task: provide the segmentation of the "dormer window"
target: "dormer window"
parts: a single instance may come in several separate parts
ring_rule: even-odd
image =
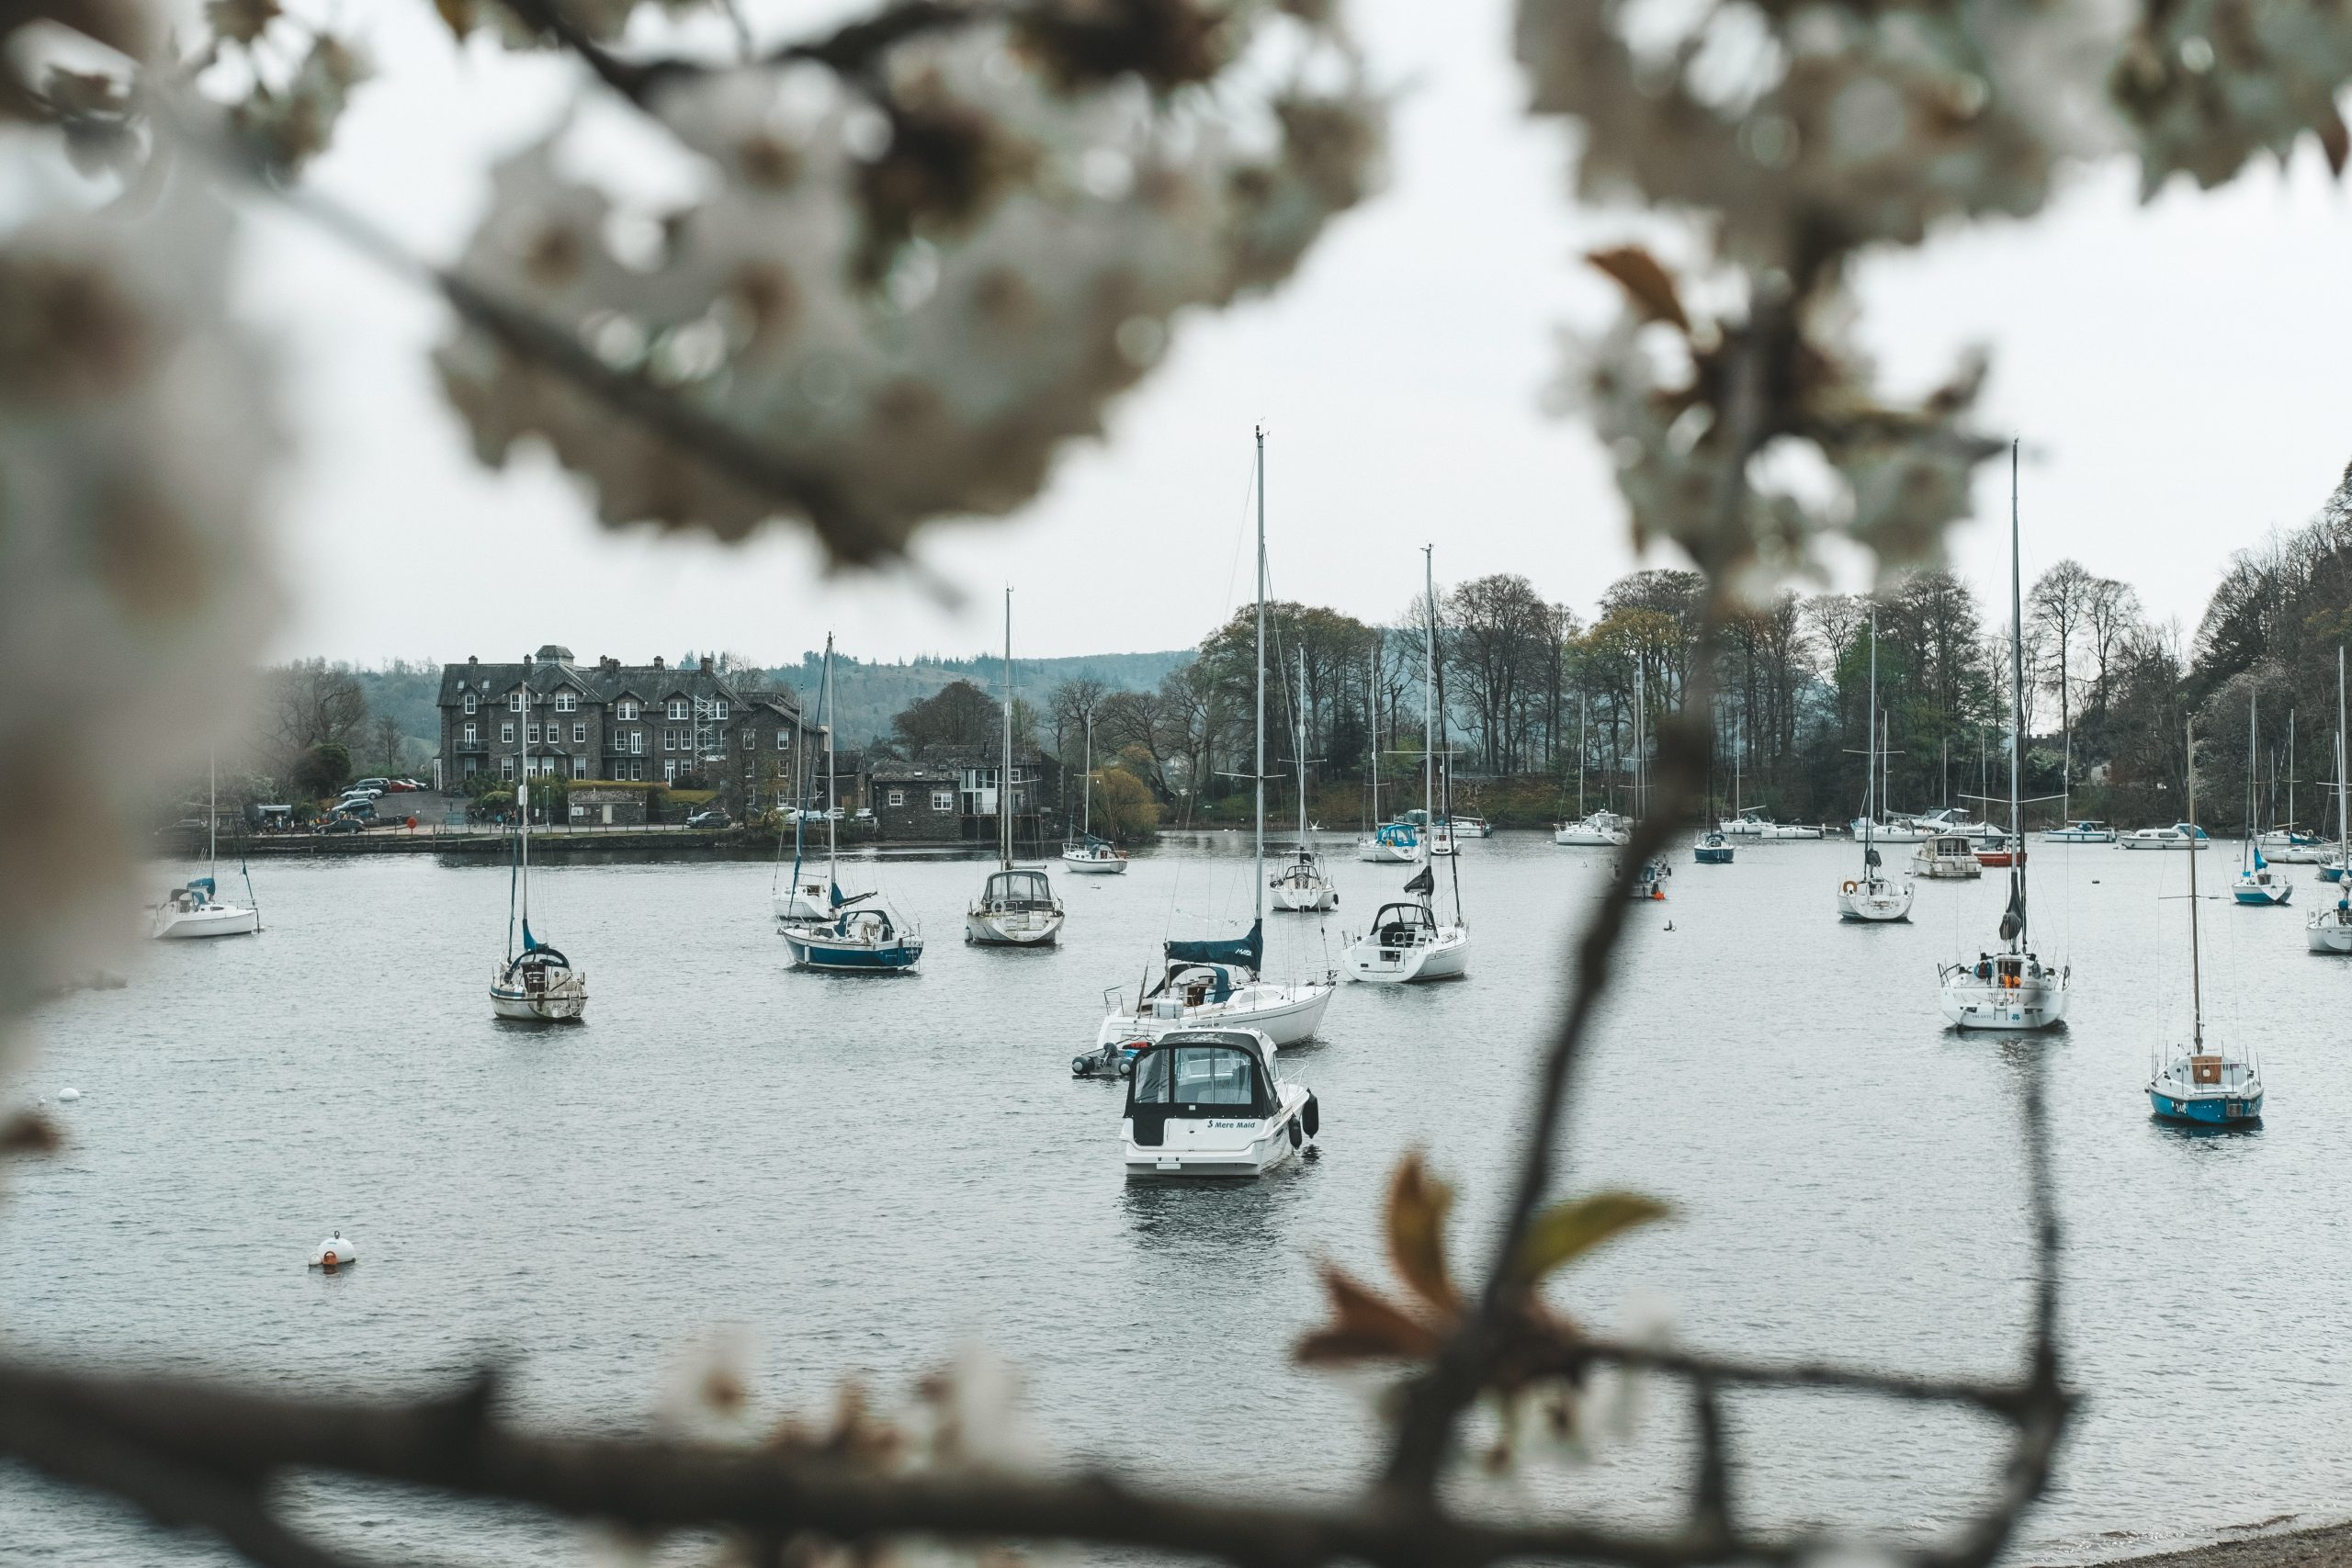
[[[635,721],[639,716],[639,706],[637,702],[630,700],[623,700],[618,704],[617,717],[623,721]]]
[[[715,721],[725,723],[729,716],[729,705],[723,700],[714,701],[712,707],[712,716]]]
[[[475,714],[478,709],[478,698],[475,694],[469,692],[463,698],[463,711],[469,716]]]
[[[673,698],[669,702],[668,716],[673,720],[684,720],[690,716],[688,701],[682,698]]]
[[[519,689],[510,694],[509,700],[509,711],[513,713],[519,713],[523,711],[524,702],[523,693]]]
[[[555,705],[556,710],[560,713],[570,713],[577,710],[578,704],[576,693],[563,692],[557,694]]]

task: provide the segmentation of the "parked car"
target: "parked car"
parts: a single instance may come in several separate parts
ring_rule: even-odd
[[[356,817],[346,815],[337,815],[330,819],[321,830],[327,834],[346,834],[364,831],[368,824]]]
[[[384,777],[369,777],[353,781],[346,793],[352,790],[372,789],[381,793],[390,781]]]
[[[686,818],[685,825],[688,829],[718,829],[731,827],[731,820],[724,810],[714,807],[706,808],[691,815]]]
[[[331,811],[330,815],[336,818],[349,817],[370,821],[377,816],[375,805],[369,800],[346,800],[338,803]]]
[[[418,791],[422,786],[413,781],[405,779],[393,779],[382,782],[380,788],[385,793],[401,793]]]
[[[337,805],[359,801],[372,801],[380,797],[384,792],[379,788],[354,786],[344,791]]]

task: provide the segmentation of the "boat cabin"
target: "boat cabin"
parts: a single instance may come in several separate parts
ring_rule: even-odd
[[[1170,961],[1159,981],[1146,992],[1141,1011],[1151,1017],[1178,1018],[1186,1010],[1226,1002],[1253,976],[1235,965],[1194,961]]]
[[[1383,950],[1399,950],[1434,942],[1438,936],[1438,925],[1429,906],[1418,903],[1393,903],[1380,908],[1372,926],[1372,937]]]
[[[173,912],[185,914],[197,912],[212,907],[216,889],[215,880],[208,876],[194,879],[183,886],[172,889],[167,903]]]
[[[1996,954],[1980,953],[1980,958],[1973,967],[1973,976],[1977,983],[2005,989],[2018,989],[2029,983],[2039,983],[2052,973],[2040,964],[2037,954],[2006,953]]]
[[[1418,849],[1420,840],[1419,828],[1408,822],[1392,822],[1380,825],[1374,830],[1373,837],[1374,842],[1390,848],[1408,851]]]
[[[1049,911],[1058,907],[1046,874],[1038,869],[997,871],[989,876],[980,901],[991,912]]]
[[[543,996],[552,984],[560,982],[571,973],[569,960],[561,952],[545,944],[538,944],[517,955],[507,966],[501,977],[502,984],[508,989],[528,997]]]
[[[1172,1032],[1143,1047],[1135,1056],[1130,1072],[1125,1116],[1134,1123],[1133,1142],[1146,1147],[1165,1143],[1165,1123],[1171,1119],[1261,1120],[1276,1114],[1280,1107],[1274,1075],[1255,1032],[1199,1030]]]

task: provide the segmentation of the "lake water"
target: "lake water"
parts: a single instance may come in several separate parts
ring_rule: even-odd
[[[1248,843],[1227,834],[1139,854],[1125,878],[1057,877],[1071,914],[1058,952],[968,949],[959,914],[983,867],[939,859],[854,866],[922,920],[932,946],[917,976],[871,980],[788,972],[769,917],[766,864],[554,866],[535,874],[535,924],[588,974],[591,1022],[559,1032],[494,1023],[483,992],[504,931],[508,872],[407,858],[263,864],[258,938],[150,946],[126,989],[65,998],[39,1018],[41,1054],[6,1098],[47,1100],[71,1142],[60,1157],[15,1167],[0,1221],[0,1319],[17,1349],[334,1390],[418,1392],[495,1357],[526,1417],[603,1428],[647,1421],[690,1345],[740,1334],[760,1411],[820,1410],[849,1375],[890,1394],[975,1342],[1017,1366],[1045,1449],[1224,1490],[1331,1492],[1356,1484],[1380,1452],[1367,1383],[1293,1368],[1286,1347],[1319,1316],[1318,1259],[1384,1280],[1377,1209],[1395,1161],[1422,1146],[1461,1190],[1459,1255],[1492,1223],[1577,916],[1598,886],[1603,857],[1509,833],[1467,847],[1459,871],[1475,945],[1470,979],[1437,988],[1340,987],[1318,1043],[1283,1058],[1322,1098],[1324,1157],[1247,1189],[1129,1187],[1115,1154],[1120,1088],[1069,1078],[1113,986],[1133,987],[1162,939],[1247,925]],[[2346,1336],[2351,964],[2303,952],[2302,912],[2205,905],[2211,1032],[2262,1051],[2270,1094],[2264,1128],[2198,1138],[2151,1122],[2143,1092],[2152,1052],[2187,1032],[2185,858],[2086,847],[2037,851],[2037,944],[2077,968],[2070,1029],[2017,1040],[1948,1032],[1935,1006],[1935,962],[1990,940],[2005,884],[1921,884],[1911,925],[1841,927],[1831,897],[1858,852],[1819,843],[1744,846],[1725,869],[1679,862],[1668,902],[1640,908],[1566,1137],[1573,1180],[1668,1197],[1679,1221],[1615,1244],[1558,1282],[1559,1304],[1604,1327],[1663,1319],[1689,1345],[1992,1375],[2015,1365],[2026,1292],[2017,1116],[2022,1065],[2047,1062],[2066,1237],[2068,1371],[2087,1401],[2015,1562],[2122,1555],[2292,1514],[2312,1524],[2352,1513]],[[1988,1483],[1998,1435],[1973,1418],[1809,1394],[1747,1395],[1732,1407],[1747,1507],[1759,1516],[1923,1532],[1955,1518]],[[310,1498],[313,1521],[369,1553],[481,1563],[571,1561],[577,1536],[446,1504],[366,1491]],[[0,1471],[0,1534],[12,1562],[211,1563],[216,1552],[17,1473]],[[1619,1519],[1664,1517],[1683,1474],[1679,1412],[1659,1402],[1579,1466],[1544,1464],[1512,1484],[1532,1500]],[[1336,917],[1269,916],[1272,975],[1320,969],[1406,872],[1340,859]],[[363,1266],[333,1279],[303,1269],[311,1246],[337,1225],[366,1247]],[[2234,863],[2225,846],[2199,864],[2216,885]]]

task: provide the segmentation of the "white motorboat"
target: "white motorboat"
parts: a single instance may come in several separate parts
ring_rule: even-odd
[[[1869,728],[1866,746],[1865,795],[1861,815],[1855,821],[1862,852],[1860,876],[1842,881],[1837,897],[1840,919],[1849,922],[1882,923],[1906,920],[1915,897],[1915,886],[1906,878],[1899,882],[1884,874],[1878,841],[1878,790],[1882,741],[1876,700],[1877,652],[1874,612],[1870,622],[1871,652]]]
[[[1265,716],[1268,571],[1266,551],[1263,426],[1257,428],[1254,479],[1257,495],[1256,618],[1253,921],[1246,936],[1238,939],[1165,941],[1161,976],[1140,985],[1131,1007],[1117,987],[1105,992],[1106,1014],[1098,1031],[1097,1047],[1159,1038],[1173,1031],[1207,1026],[1256,1029],[1279,1048],[1312,1038],[1337,985],[1336,976],[1279,983],[1262,978],[1265,900],[1269,886],[1265,852]]]
[[[1934,880],[1976,879],[1982,876],[1984,868],[1977,860],[1974,840],[1965,835],[1954,833],[1935,836],[1925,841],[1914,852],[1911,868],[1915,875]]]
[[[2005,830],[1996,824],[1973,817],[1965,807],[1944,807],[1916,818],[1916,825],[1931,836],[1958,835],[1973,841],[2006,836]]]
[[[489,990],[494,1016],[518,1021],[574,1022],[582,1021],[587,998],[584,972],[575,970],[565,953],[538,939],[529,925],[530,867],[528,854],[530,817],[528,752],[520,755],[515,783],[516,830],[506,956],[493,973]],[[519,928],[520,948],[515,945]]]
[[[2203,851],[2209,848],[2211,840],[2202,829],[2191,823],[2180,822],[2169,826],[2132,830],[2119,834],[2115,841],[2120,848],[2129,850],[2184,851],[2188,850]]]
[[[1653,857],[1637,868],[1627,888],[1627,896],[1636,901],[1662,901],[1667,897],[1666,887],[1672,874],[1672,865],[1663,857]]]
[[[1091,832],[1091,807],[1094,776],[1091,765],[1091,716],[1090,712],[1085,724],[1085,771],[1081,835],[1078,840],[1063,842],[1059,856],[1066,870],[1078,874],[1121,874],[1128,868],[1127,853]]]
[[[2212,1126],[2249,1125],[2261,1120],[2265,1091],[2257,1064],[2245,1055],[2207,1048],[2202,1029],[2201,980],[2196,863],[2192,854],[2188,863],[2188,897],[2192,991],[2192,1037],[2190,1045],[2154,1070],[2146,1089],[2153,1115],[2161,1120]],[[2190,818],[2194,818],[2194,726],[2185,728],[2188,749],[2188,795]]]
[[[828,857],[825,875],[826,908],[820,918],[786,922],[779,928],[795,968],[856,974],[910,972],[925,950],[919,925],[892,908],[877,889],[846,896],[840,886],[837,813],[829,807],[825,814]],[[834,692],[831,677],[833,638],[829,633],[823,662],[820,701],[828,802],[837,798],[834,776]],[[802,883],[802,837],[797,829],[793,886]]]
[[[1857,840],[1866,837],[1878,843],[1920,843],[1932,837],[1931,831],[1919,826],[1916,820],[1897,814],[1890,814],[1875,820],[1865,817],[1854,819],[1849,826],[1849,831]]]
[[[1310,841],[1306,791],[1306,706],[1303,700],[1295,703],[1296,720],[1295,741],[1297,748],[1296,774],[1298,788],[1298,844],[1290,861],[1270,881],[1276,908],[1292,912],[1323,912],[1337,908],[1339,897]],[[1297,692],[1306,692],[1304,649],[1297,651],[1298,668]]]
[[[2045,831],[2042,835],[2044,842],[2114,843],[2116,837],[2114,830],[2101,823],[2089,819],[2075,819],[2064,827]]]
[[[1459,859],[1449,861],[1453,887],[1453,921],[1440,920],[1435,909],[1435,860],[1428,860],[1403,889],[1419,902],[1383,905],[1366,931],[1349,940],[1342,969],[1351,980],[1375,984],[1402,984],[1465,976],[1470,942],[1461,906]],[[1428,611],[1424,685],[1424,820],[1439,820],[1451,812],[1441,812],[1433,796],[1435,779],[1431,761],[1438,748],[1437,715],[1442,711],[1441,674],[1435,657],[1438,615],[1433,584],[1433,548],[1425,546],[1425,592]]]
[[[1977,960],[1954,962],[1939,967],[1939,1002],[1948,1021],[1963,1030],[2036,1031],[2063,1022],[2070,996],[2070,966],[2046,964],[2030,946],[2027,892],[2029,852],[2020,843],[2012,855],[2008,870],[2009,898],[1999,925],[2000,952],[1980,953]],[[2013,442],[2011,694],[2009,735],[2011,821],[2021,821],[2024,691],[2022,633],[2021,554],[2017,502],[2017,445]]]
[[[1154,1042],[1136,1054],[1130,1073],[1121,1128],[1124,1165],[1130,1179],[1256,1179],[1309,1150],[1319,1129],[1319,1105],[1314,1093],[1283,1077],[1276,1064],[1275,1043],[1259,1030],[1227,1028],[1182,1030]]]
[[[244,872],[248,903],[241,906],[218,896],[218,860],[217,758],[209,758],[208,827],[209,873],[172,890],[151,912],[151,937],[161,940],[187,940],[254,933],[260,930],[257,904],[253,898],[249,871]]]
[[[1055,894],[1044,868],[1015,868],[1014,860],[1013,689],[1012,643],[1012,589],[1005,592],[1005,644],[1002,757],[996,795],[1001,863],[966,910],[966,933],[967,943],[1035,949],[1055,945],[1065,919],[1064,906]]]
[[[1484,818],[1474,816],[1456,814],[1449,818],[1448,826],[1456,839],[1485,839],[1492,836],[1492,828]]]
[[[2307,921],[2307,947],[2314,953],[2338,954],[2352,953],[2352,886],[2346,886],[2339,877],[2336,883],[2338,896],[2335,901],[2314,910]],[[2339,829],[2344,821],[2346,804],[2352,802],[2352,793],[2346,784],[2345,652],[2339,648],[2339,718],[2335,742],[2335,778]]]
[[[1627,819],[1614,812],[1604,809],[1591,813],[1577,821],[1564,824],[1554,829],[1555,845],[1577,847],[1620,847],[1628,842],[1631,836],[1631,826]]]

